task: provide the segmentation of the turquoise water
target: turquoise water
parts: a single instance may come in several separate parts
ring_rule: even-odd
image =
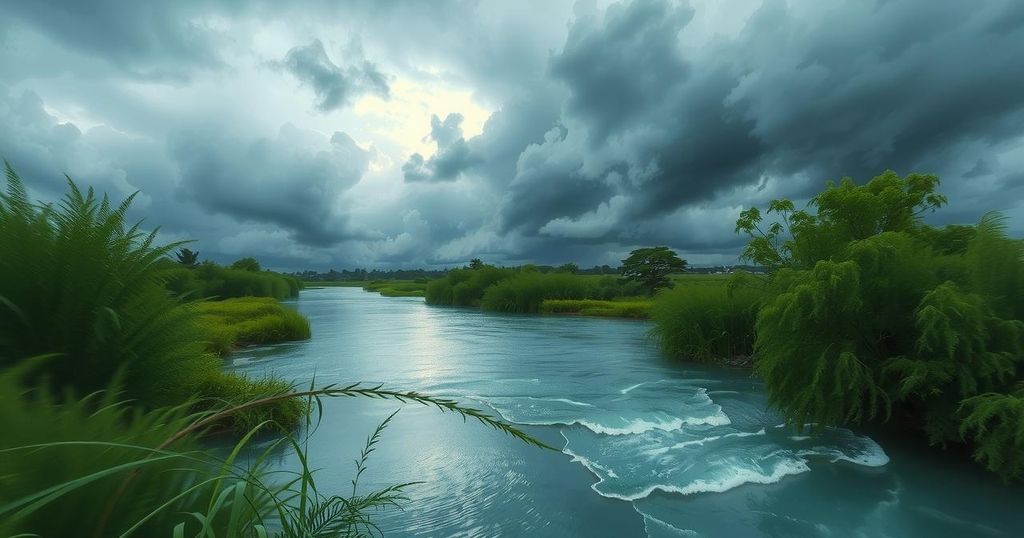
[[[408,490],[411,500],[404,511],[381,512],[376,520],[388,536],[705,536],[867,537],[1024,536],[1024,488],[1005,485],[961,460],[894,441],[880,443],[861,433],[835,428],[813,439],[781,427],[779,417],[767,409],[760,383],[744,372],[664,360],[647,336],[649,324],[631,321],[572,317],[492,315],[471,309],[429,307],[419,298],[385,298],[353,288],[306,290],[295,306],[311,319],[313,336],[311,341],[242,351],[233,360],[236,370],[272,374],[308,383],[314,376],[317,384],[362,381],[453,398],[502,416],[562,451],[535,449],[479,424],[423,406],[359,399],[326,399],[323,421],[308,445],[321,488],[330,493],[350,494],[353,460],[376,424],[400,408],[361,481],[367,489],[398,482],[422,481]],[[274,464],[294,468],[296,463],[283,454]]]

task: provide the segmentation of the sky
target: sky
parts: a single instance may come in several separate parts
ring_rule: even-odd
[[[446,1],[94,0],[4,1],[0,7],[0,155],[13,165],[39,200],[55,200],[65,191],[65,174],[118,200],[138,191],[130,216],[160,230],[160,241],[194,240],[201,257],[225,263],[249,255],[276,269],[446,268],[477,258],[495,264],[618,264],[633,248],[667,244],[693,265],[734,264],[745,240],[733,232],[739,211],[783,196],[803,204],[829,180],[849,176],[861,183],[884,171],[936,173],[951,204],[927,218],[935,224],[972,223],[992,209],[1008,215],[1011,233],[1024,236],[1024,3],[1016,0],[826,0]]]

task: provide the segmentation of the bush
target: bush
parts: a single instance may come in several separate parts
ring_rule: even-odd
[[[752,355],[754,342],[754,326],[758,309],[764,298],[764,293],[756,287],[744,286],[729,286],[722,280],[718,286],[698,286],[680,287],[662,292],[655,300],[650,310],[650,315],[655,324],[652,334],[656,337],[664,351],[673,356],[692,360],[707,361]]]
[[[762,227],[757,209],[746,210],[736,227],[754,235],[745,252],[754,262],[778,268],[771,277],[771,297],[757,315],[755,373],[764,379],[770,403],[782,411],[788,422],[800,427],[812,422],[814,428],[896,418],[898,425],[923,430],[932,444],[970,442],[977,459],[1004,478],[1024,477],[1024,463],[1019,459],[1022,412],[1020,404],[1021,360],[1024,351],[1024,243],[1007,237],[1002,217],[988,214],[973,230],[952,226],[938,231],[920,222],[920,213],[945,205],[945,198],[933,192],[939,180],[933,176],[910,175],[903,179],[889,171],[859,187],[849,180],[827,187],[811,204],[818,212],[796,211],[788,200],[772,201],[769,212],[777,212],[782,222]],[[790,240],[780,237],[785,229],[793,231]]]
[[[196,268],[187,268],[166,260],[167,268],[165,279],[167,289],[177,294],[193,298],[208,298],[221,299],[241,297],[271,297],[279,300],[296,297],[302,286],[301,281],[293,277],[273,272],[226,268],[209,261],[204,262]]]
[[[586,299],[598,296],[598,286],[594,279],[566,273],[551,273],[525,272],[498,282],[486,289],[480,303],[484,309],[514,313],[539,313],[541,303],[546,299]]]
[[[427,285],[425,291],[425,300],[428,304],[456,306],[479,306],[486,289],[493,284],[508,278],[515,274],[515,270],[495,267],[487,265],[482,265],[474,269],[456,269],[449,271],[445,277],[430,281]]]

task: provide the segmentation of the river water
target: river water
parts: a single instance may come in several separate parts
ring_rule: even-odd
[[[866,435],[839,428],[811,438],[780,426],[782,420],[768,408],[761,384],[746,372],[665,360],[648,336],[649,323],[593,318],[488,314],[474,309],[431,307],[418,298],[386,298],[351,287],[305,290],[295,306],[312,321],[311,341],[245,350],[235,355],[233,368],[255,375],[265,373],[316,385],[361,381],[452,398],[505,418],[561,451],[536,449],[475,422],[423,406],[364,399],[325,399],[323,420],[309,442],[310,457],[322,492],[350,494],[355,456],[378,423],[399,408],[360,482],[360,491],[400,482],[421,481],[407,490],[410,500],[403,510],[382,511],[374,518],[388,536],[507,536],[900,537],[1024,536],[1024,487],[1008,486],[960,459],[897,441],[879,443]],[[285,453],[274,464],[294,469],[296,462]]]

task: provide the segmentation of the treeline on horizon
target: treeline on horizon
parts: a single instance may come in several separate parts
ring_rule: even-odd
[[[446,276],[451,269],[391,269],[387,270],[375,269],[370,270],[362,269],[347,270],[338,271],[333,269],[324,273],[312,270],[288,273],[288,275],[305,282],[359,282],[383,280],[415,280],[440,278]],[[565,267],[572,265],[574,274],[587,275],[621,275],[621,266],[614,267],[607,265],[594,266],[590,268],[578,268],[575,263],[568,263],[560,266],[528,264],[524,266],[512,266],[508,268],[529,267],[541,273],[565,272]],[[694,274],[721,274],[739,271],[757,273],[764,272],[765,268],[746,264],[690,267],[686,271]],[[466,269],[468,265],[460,269]]]

